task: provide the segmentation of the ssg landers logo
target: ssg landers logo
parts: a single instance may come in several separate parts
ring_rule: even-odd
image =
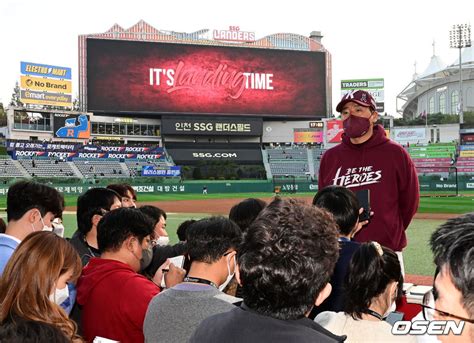
[[[347,188],[357,187],[372,184],[379,183],[382,177],[382,170],[373,171],[373,166],[365,166],[367,167],[347,168],[344,175],[341,174],[342,167],[339,167],[333,180],[333,185],[343,186]]]

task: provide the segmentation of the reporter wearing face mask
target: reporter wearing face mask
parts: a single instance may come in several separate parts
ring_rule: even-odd
[[[213,217],[200,220],[192,224],[187,231],[188,254],[191,260],[191,265],[188,273],[182,283],[153,298],[148,308],[144,326],[144,333],[147,342],[187,342],[194,331],[204,318],[220,313],[228,311],[236,307],[232,304],[241,301],[241,299],[226,295],[222,291],[233,278],[236,267],[236,250],[241,242],[242,233],[239,227],[229,219],[222,217]],[[176,318],[180,318],[181,324],[177,324]]]
[[[344,285],[345,293],[345,312],[323,312],[316,316],[315,321],[336,335],[347,335],[347,342],[416,342],[415,336],[396,336],[391,333],[392,326],[384,320],[390,312],[395,311],[395,302],[402,291],[403,279],[399,261],[396,254],[390,249],[382,246],[376,242],[368,242],[362,244],[352,257]]]
[[[157,207],[148,205],[137,208],[154,222],[154,229],[151,238],[152,236],[153,255],[152,260],[147,268],[142,273],[150,278],[154,276],[160,266],[169,258],[187,254],[187,245],[185,242],[181,242],[174,245],[169,245],[169,237],[166,228],[166,222],[167,216],[164,210]]]
[[[161,292],[159,285],[163,277],[163,268],[169,269],[164,278],[166,287],[171,287],[182,281],[185,271],[165,261],[150,281],[138,273],[150,263],[152,255],[151,242],[151,235],[153,231],[153,222],[139,210],[128,208],[120,208],[104,215],[98,225],[98,244],[101,254],[101,258],[92,258],[84,268],[77,287],[77,303],[82,306],[82,326],[85,339],[91,341],[98,336],[122,342],[144,342],[143,322],[148,305],[152,298]]]
[[[14,325],[23,321],[39,321],[50,324],[58,328],[73,342],[83,342],[77,334],[75,323],[67,317],[74,302],[73,286],[80,274],[82,266],[79,256],[71,245],[62,238],[51,232],[39,231],[28,235],[16,249],[8,263],[0,280],[0,325],[9,324]]]

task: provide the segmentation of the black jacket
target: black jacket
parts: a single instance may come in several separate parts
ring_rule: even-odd
[[[78,253],[81,259],[82,267],[86,265],[91,257],[100,257],[100,253],[98,249],[95,248],[88,245],[85,239],[84,234],[77,230],[73,235],[69,242],[75,249]]]
[[[281,320],[259,314],[251,310],[243,303],[240,308],[235,308],[230,311],[212,316],[204,320],[198,327],[188,342],[225,342],[230,343],[234,342],[257,343],[265,342],[280,343],[294,342],[303,343],[310,343],[319,342],[323,343],[336,342],[343,342],[347,336],[338,336],[333,334],[315,322],[305,317],[297,320]]]

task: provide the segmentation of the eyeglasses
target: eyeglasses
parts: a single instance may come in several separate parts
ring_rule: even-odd
[[[429,321],[433,321],[434,319],[435,313],[437,313],[445,317],[450,317],[454,318],[470,323],[474,323],[474,319],[470,319],[462,317],[443,311],[436,309],[431,306],[430,305],[434,304],[435,300],[434,296],[433,291],[429,291],[431,292],[426,293],[423,298],[423,304],[421,304],[421,305],[423,309],[423,316],[425,320]]]

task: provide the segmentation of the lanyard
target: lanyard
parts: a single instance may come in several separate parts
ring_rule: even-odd
[[[367,314],[371,315],[371,316],[375,317],[380,320],[383,320],[383,317],[378,313],[370,309],[367,309]]]
[[[184,282],[188,282],[204,284],[212,286],[218,289],[218,286],[213,282],[208,280],[195,277],[186,276],[183,281]]]

